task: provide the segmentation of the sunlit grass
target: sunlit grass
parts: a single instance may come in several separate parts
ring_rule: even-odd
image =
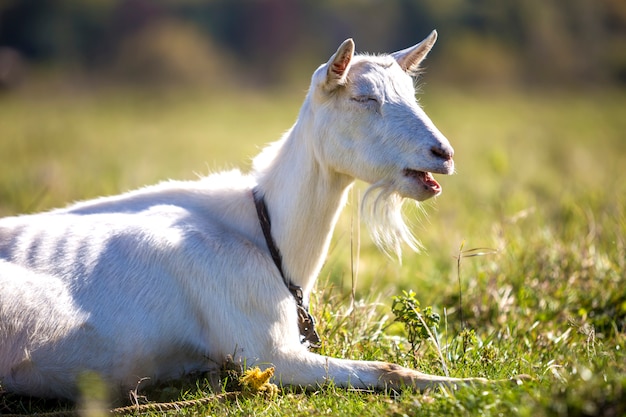
[[[423,306],[431,306],[442,317],[439,337],[447,368],[452,376],[483,376],[496,379],[529,373],[535,382],[490,389],[469,388],[453,393],[434,391],[421,396],[410,393],[394,396],[340,390],[331,386],[313,394],[286,391],[274,400],[251,398],[206,406],[196,412],[228,415],[281,414],[373,415],[390,414],[450,415],[581,415],[608,410],[608,416],[626,413],[620,400],[626,393],[626,169],[626,117],[626,94],[618,93],[496,93],[460,93],[427,87],[420,99],[428,114],[456,147],[457,175],[437,178],[445,189],[442,197],[422,204],[423,210],[406,210],[425,249],[421,254],[406,253],[400,266],[376,251],[365,230],[361,231],[361,249],[354,308],[350,311],[351,251],[357,233],[351,230],[363,186],[357,184],[341,219],[313,301],[313,310],[320,323],[324,354],[353,358],[386,360],[442,374],[441,361],[427,342],[413,355],[401,324],[394,322],[390,309],[393,295],[412,288]],[[278,138],[294,121],[305,91],[292,93],[249,92],[217,93],[198,92],[157,95],[114,91],[68,95],[9,95],[0,97],[0,216],[43,210],[99,195],[115,193],[170,178],[189,179],[220,169],[235,167],[248,168],[250,159],[262,145]],[[462,249],[493,248],[493,254],[461,259],[459,270],[456,260]],[[206,396],[209,390],[200,383],[177,396],[183,398]]]
[[[0,126],[0,213],[5,215],[29,210],[40,210],[65,204],[69,201],[119,192],[169,178],[192,179],[216,170],[249,166],[250,159],[264,144],[277,139],[293,122],[297,114],[297,101],[290,97],[251,94],[225,96],[221,93],[153,95],[115,91],[93,95],[84,93],[76,96],[0,96],[0,112],[3,122]]]

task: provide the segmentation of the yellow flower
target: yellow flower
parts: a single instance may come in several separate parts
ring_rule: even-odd
[[[270,383],[269,380],[274,374],[274,367],[267,368],[264,372],[257,367],[246,370],[240,380],[243,392],[258,393],[256,392],[264,393],[272,397],[278,393],[278,387],[274,384]]]

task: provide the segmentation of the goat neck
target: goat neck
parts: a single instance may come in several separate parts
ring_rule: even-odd
[[[345,203],[348,189],[353,182],[351,177],[335,172],[316,157],[315,144],[319,139],[319,134],[308,121],[312,116],[306,99],[298,120],[279,142],[271,145],[260,155],[260,159],[271,158],[271,162],[258,173],[258,187],[264,196],[267,205],[272,226],[272,235],[282,256],[283,268],[286,275],[294,284],[301,286],[307,299],[327,253],[332,233],[340,212]]]

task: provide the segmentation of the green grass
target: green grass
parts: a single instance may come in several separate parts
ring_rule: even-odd
[[[391,311],[392,296],[413,289],[422,306],[431,306],[441,317],[438,336],[447,368],[452,376],[481,376],[497,379],[528,373],[535,380],[516,386],[472,387],[453,392],[437,390],[422,394],[407,392],[397,395],[348,391],[331,386],[307,393],[284,390],[275,398],[251,397],[189,409],[171,414],[206,415],[519,415],[523,416],[626,415],[626,168],[626,93],[464,93],[438,90],[433,84],[420,99],[427,112],[456,148],[457,176],[438,177],[445,190],[440,198],[422,205],[423,210],[407,210],[425,249],[421,254],[406,253],[401,267],[387,259],[374,248],[365,231],[360,231],[360,254],[354,310],[349,310],[352,282],[350,251],[359,233],[350,226],[357,217],[356,200],[363,187],[356,187],[335,234],[330,256],[321,276],[312,306],[324,341],[320,353],[348,358],[385,360],[435,373],[444,372],[438,353],[428,340],[412,351],[402,324],[394,321]],[[210,93],[202,92],[155,95],[115,91],[98,93],[52,94],[28,93],[0,96],[0,215],[38,211],[98,195],[115,193],[168,178],[191,179],[215,170],[238,166],[245,169],[260,146],[276,139],[294,122],[303,93]],[[210,393],[203,380],[181,387],[177,385],[150,394],[149,400],[198,398]],[[5,396],[0,401],[21,412],[49,410],[55,407],[21,404]],[[472,248],[491,248],[494,253],[470,257]]]

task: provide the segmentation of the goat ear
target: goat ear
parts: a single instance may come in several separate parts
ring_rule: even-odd
[[[353,41],[350,37],[343,42],[335,53],[330,59],[327,64],[327,70],[325,86],[327,91],[332,91],[337,87],[346,83],[347,75],[349,71],[350,64],[354,54],[355,46]]]
[[[432,48],[436,41],[437,37],[437,31],[433,30],[425,39],[416,45],[406,49],[393,53],[392,55],[396,60],[403,70],[411,75],[418,73],[420,64],[426,57],[426,56]]]

